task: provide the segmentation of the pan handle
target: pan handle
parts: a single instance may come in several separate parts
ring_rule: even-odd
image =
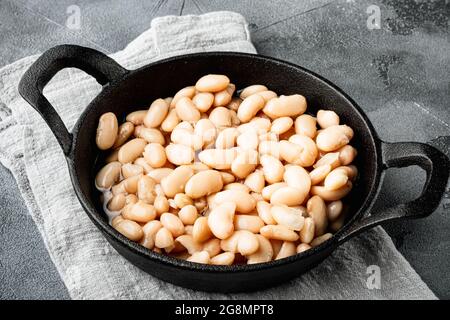
[[[96,50],[80,46],[72,45],[61,45],[52,48],[43,53],[24,74],[19,84],[19,93],[44,119],[52,131],[66,156],[70,154],[72,143],[72,136],[64,124],[57,112],[43,94],[43,89],[52,78],[61,70],[65,68],[78,68],[93,76],[102,86],[124,76],[128,71],[112,59],[104,54]]]
[[[450,166],[449,158],[439,150],[430,145],[416,142],[403,142],[395,143],[381,142],[383,170],[396,167],[405,167],[413,165],[417,165],[426,171],[426,181],[421,194],[417,199],[388,208],[381,212],[373,213],[357,221],[348,229],[343,232],[338,239],[339,243],[343,243],[361,232],[387,221],[403,219],[423,218],[431,214],[437,208],[444,193],[449,176]]]

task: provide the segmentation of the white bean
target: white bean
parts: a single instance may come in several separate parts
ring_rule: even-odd
[[[319,132],[316,138],[316,143],[318,148],[323,151],[327,152],[334,151],[341,148],[347,144],[348,144],[350,140],[353,136],[353,131],[348,126],[342,125],[335,125],[325,128]]]
[[[231,149],[209,149],[201,151],[198,155],[199,160],[207,165],[212,168],[221,170],[226,169],[231,169],[232,163],[238,154],[238,150],[233,148]]]
[[[227,76],[223,75],[215,74],[209,74],[205,76],[204,76],[198,80],[195,86],[195,87],[198,91],[205,92],[218,92],[226,89],[229,84],[230,84],[230,80]]]
[[[302,230],[304,223],[305,218],[302,216],[302,212],[300,210],[286,206],[276,205],[271,207],[271,214],[274,220],[280,225],[285,226],[291,230],[298,231]]]
[[[162,213],[167,212],[168,212],[169,208],[169,203],[166,197],[162,195],[159,195],[155,197],[154,204],[153,204],[158,215],[160,216]]]
[[[126,122],[119,126],[117,135],[116,139],[112,148],[116,149],[123,145],[131,136],[134,132],[134,125],[130,122]]]
[[[246,193],[250,193],[250,189],[247,185],[237,182],[233,182],[235,183],[230,183],[226,185],[223,189],[224,190],[236,190],[241,191]]]
[[[144,125],[149,128],[154,128],[159,127],[165,118],[169,110],[169,106],[165,100],[161,99],[156,99],[150,106],[150,107],[144,119]]]
[[[253,233],[246,231],[244,231],[240,233],[237,245],[237,250],[240,254],[245,256],[253,254],[258,251],[259,247],[259,241],[257,236]]]
[[[229,104],[231,102],[232,96],[235,90],[235,85],[230,83],[224,90],[215,93],[214,96],[214,100],[213,105],[214,107],[225,106]]]
[[[184,165],[192,163],[194,159],[195,154],[193,149],[192,148],[185,145],[172,143],[167,146],[166,145],[165,151],[167,158],[170,162],[176,165]]]
[[[143,154],[144,158],[150,166],[154,168],[158,168],[162,167],[166,163],[167,159],[164,147],[162,145],[155,143],[150,143],[144,148],[144,152]]]
[[[266,180],[269,184],[273,184],[279,182],[283,179],[284,169],[284,167],[280,160],[272,156],[268,155],[262,155],[260,158],[260,162],[262,166],[263,173]]]
[[[300,135],[304,135],[309,137],[313,139],[316,135],[317,131],[316,122],[316,118],[313,117],[309,115],[304,114],[299,116],[298,116],[295,121],[295,133]]]
[[[203,242],[211,238],[212,234],[208,221],[208,217],[198,217],[193,226],[192,234],[193,240],[199,243]]]
[[[157,220],[153,220],[145,224],[142,228],[144,235],[140,242],[140,244],[149,249],[153,249],[154,248],[155,236],[157,232],[162,226],[161,222]]]
[[[143,172],[144,174],[148,174],[151,171],[153,171],[153,169],[147,162],[143,157],[139,157],[132,163],[139,166],[143,168]]]
[[[315,237],[320,236],[325,233],[328,225],[327,212],[326,205],[322,198],[316,195],[310,198],[307,203],[307,211],[309,216],[313,219],[315,228]]]
[[[304,201],[307,195],[308,194],[301,193],[298,188],[287,186],[279,189],[274,192],[273,193],[270,199],[270,203],[273,204],[283,205],[290,206],[296,206],[301,205]]]
[[[285,167],[285,171],[283,177],[285,182],[291,187],[298,189],[301,194],[305,199],[308,194],[311,186],[311,182],[310,177],[307,171],[303,168],[299,166],[295,165],[290,165]]]
[[[95,181],[97,188],[106,189],[108,189],[112,187],[114,183],[115,183],[119,180],[122,164],[119,162],[111,162],[106,165],[98,172],[96,176]]]
[[[104,150],[111,148],[116,140],[118,133],[118,122],[116,117],[114,113],[109,112],[104,114],[100,117],[96,135],[96,144],[99,149]]]
[[[327,233],[323,235],[314,239],[311,243],[311,247],[315,247],[318,246],[324,242],[332,238],[332,234],[331,233]]]
[[[196,252],[187,259],[187,261],[204,264],[209,264],[210,258],[208,252],[204,251],[199,251],[201,252]]]
[[[266,262],[271,261],[273,256],[273,251],[272,246],[269,240],[263,236],[261,235],[256,235],[257,238],[259,243],[259,247],[257,251],[251,255],[247,256],[247,264],[263,263]]]
[[[232,235],[225,239],[221,240],[220,245],[222,250],[224,251],[236,253],[238,252],[238,243],[240,235],[245,231],[239,230],[241,231],[235,231]]]
[[[133,221],[125,219],[121,219],[121,220],[114,224],[113,227],[120,233],[129,239],[133,241],[139,241],[144,235],[141,226],[137,223]]]
[[[143,139],[148,143],[158,143],[162,145],[166,144],[165,143],[165,139],[161,132],[157,129],[153,128],[147,128],[142,126],[139,126],[135,127],[135,136],[139,138]]]
[[[283,182],[281,182],[277,183],[271,184],[263,188],[262,192],[261,192],[263,197],[266,201],[270,201],[270,199],[272,195],[275,191],[279,189],[287,186],[287,183]]]
[[[182,129],[174,129],[171,134],[171,138],[172,142],[179,144],[185,145],[194,149],[195,150],[199,150],[202,148],[203,144],[203,137],[190,132],[188,130]]]
[[[243,179],[247,177],[250,173],[254,171],[258,162],[258,151],[251,149],[241,151],[233,161],[231,166],[231,170],[236,177]]]
[[[236,140],[238,147],[239,147],[244,150],[250,149],[255,150],[257,150],[259,142],[259,138],[256,131],[252,130],[247,130],[239,135]]]
[[[268,140],[270,141],[260,141],[258,150],[260,155],[268,155],[272,156],[277,159],[280,159],[280,144],[278,141],[274,141]]]
[[[217,239],[216,237],[205,242],[202,249],[203,251],[207,251],[209,253],[210,257],[213,257],[217,255],[221,252],[221,249],[220,244],[221,240]]]
[[[198,92],[192,99],[193,102],[197,109],[201,111],[202,112],[206,112],[212,107],[215,97],[212,93],[206,92]]]
[[[326,190],[336,190],[342,187],[346,184],[349,179],[347,173],[344,169],[340,169],[339,170],[340,166],[329,173],[326,177],[324,181],[324,186]]]
[[[335,190],[328,190],[323,186],[312,186],[311,189],[311,194],[320,196],[323,200],[328,201],[334,201],[342,199],[344,197],[351,191],[352,187],[352,183],[353,182],[349,181],[344,186],[339,189]]]
[[[178,193],[183,193],[185,186],[189,179],[193,176],[194,172],[190,167],[186,166],[181,166],[173,170],[165,177],[161,181],[161,185],[166,196],[170,197],[174,197]]]
[[[131,140],[123,145],[119,150],[118,156],[118,160],[122,163],[127,163],[132,162],[142,155],[143,152],[146,145],[147,144],[145,140],[138,138]]]
[[[137,185],[137,195],[140,200],[149,204],[153,204],[156,197],[155,187],[156,183],[153,179],[148,176],[144,175],[142,175],[139,179]]]
[[[178,237],[177,237],[175,241],[181,244],[187,250],[189,254],[193,254],[196,252],[201,251],[203,246],[198,242],[194,240],[193,236],[191,235],[186,234]]]
[[[267,91],[268,89],[266,86],[262,85],[252,85],[243,89],[240,94],[240,98],[243,99],[244,99],[256,93],[264,91]]]
[[[274,91],[268,90],[264,90],[266,91],[261,91],[256,93],[261,96],[265,101],[266,103],[270,100],[277,97],[277,95]]]
[[[299,233],[301,243],[309,243],[314,239],[315,233],[315,226],[314,219],[310,217],[308,217],[304,220],[304,224],[302,228]]]
[[[187,97],[191,99],[194,97],[196,90],[197,89],[193,86],[188,86],[178,91],[174,96],[170,103],[170,107],[175,109],[177,101],[183,97]]]
[[[265,180],[263,172],[260,170],[255,170],[254,172],[248,175],[245,179],[245,184],[250,190],[254,192],[261,193],[265,185]]]
[[[318,184],[324,180],[326,176],[330,173],[331,169],[331,167],[329,164],[325,164],[327,165],[324,165],[317,167],[309,173],[309,174],[311,181],[311,185],[315,185]]]
[[[181,221],[186,225],[193,225],[198,216],[198,213],[196,207],[192,205],[187,205],[183,207],[182,207],[180,211],[179,210],[178,215]]]
[[[292,126],[294,122],[293,122],[292,118],[288,117],[282,117],[276,119],[272,122],[271,131],[277,134],[281,134],[287,132]]]
[[[161,183],[162,179],[164,178],[174,171],[174,169],[170,168],[159,168],[152,170],[146,174],[158,183]]]
[[[237,230],[245,230],[249,231],[253,233],[259,233],[260,228],[264,226],[264,222],[259,216],[251,215],[246,215],[240,214],[234,216],[234,229]]]
[[[223,184],[225,185],[231,183],[235,181],[235,178],[233,174],[227,172],[223,172],[221,171],[220,173],[222,177]]]
[[[213,265],[229,265],[233,264],[235,256],[235,254],[231,252],[225,252],[220,254],[219,254],[214,257],[211,258],[210,263]]]
[[[173,237],[177,237],[183,234],[184,234],[184,225],[180,218],[177,216],[171,213],[163,213],[160,217],[160,221],[164,227],[170,231],[172,233]]]
[[[214,170],[206,170],[197,173],[190,178],[186,184],[185,191],[187,195],[194,199],[200,198],[217,192],[221,190],[223,186],[222,176],[218,171]]]
[[[339,158],[339,154],[338,152],[335,152],[331,153],[327,153],[322,156],[313,166],[315,168],[326,165],[330,165],[331,169],[331,170],[341,165],[340,162]]]
[[[318,155],[318,150],[314,141],[307,136],[294,134],[289,138],[289,142],[293,143],[303,148],[299,155],[299,161],[293,163],[306,167],[313,165]]]
[[[287,116],[288,117],[294,117],[302,114],[305,112],[307,105],[306,100],[304,96],[297,94],[293,94],[295,95],[283,96],[283,95],[277,98],[274,98],[268,101],[263,110],[263,112],[271,118],[274,119]]]
[[[127,205],[127,207],[129,206],[129,209],[122,212],[122,216],[126,219],[131,220],[138,222],[145,223],[154,220],[156,217],[156,212],[153,206],[142,201],[138,201],[137,203],[129,205]]]
[[[187,165],[192,168],[194,172],[194,173],[198,173],[202,171],[210,170],[209,166],[208,166],[201,162],[195,162],[192,164]]]
[[[321,128],[325,129],[331,126],[338,125],[340,120],[338,115],[333,111],[329,110],[319,110],[317,113],[317,121]]]
[[[206,146],[213,142],[216,138],[217,134],[217,130],[214,124],[211,120],[207,119],[200,119],[196,124],[195,126],[194,133],[198,136],[202,138],[203,144],[204,145]]]
[[[123,192],[112,197],[110,201],[108,203],[108,210],[113,211],[119,211],[125,206],[126,202],[126,198]]]
[[[199,111],[195,106],[191,99],[187,97],[182,97],[177,101],[176,105],[176,109],[177,115],[180,119],[184,121],[195,122],[199,121],[201,116]]]
[[[259,133],[257,134],[265,133],[269,132],[269,131],[271,127],[271,123],[270,119],[263,117],[255,117],[251,119],[249,123],[249,128],[253,127]]]
[[[273,217],[271,213],[271,204],[270,204],[265,201],[258,201],[257,204],[256,209],[257,207],[258,216],[263,220],[265,224],[272,225],[276,224],[277,223]]]
[[[246,192],[238,190],[226,190],[217,193],[214,198],[214,202],[219,205],[230,202],[235,204],[236,208],[234,209],[238,212],[243,213],[250,213],[255,209],[256,205],[256,201],[251,195]]]
[[[148,110],[139,110],[129,113],[126,117],[126,121],[133,123],[135,126],[142,125]]]
[[[266,238],[269,239],[281,240],[286,241],[296,241],[299,239],[299,235],[297,233],[283,225],[266,225],[260,229],[260,234]]]
[[[343,204],[341,200],[336,200],[338,201],[333,201],[327,204],[327,216],[330,222],[331,221],[332,222],[337,220],[341,215],[343,211]]]
[[[343,165],[348,165],[353,162],[357,154],[357,150],[353,147],[350,145],[346,145],[336,151],[340,152],[339,153],[339,160],[342,166]]]
[[[216,107],[210,112],[209,119],[214,124],[216,128],[226,127],[230,127],[231,125],[231,115],[230,110],[224,107]]]
[[[261,96],[257,94],[253,94],[245,98],[240,105],[237,114],[238,117],[241,122],[249,122],[258,112],[260,110],[264,107],[265,101]]]
[[[122,165],[121,172],[124,179],[125,177],[125,179],[133,176],[140,175],[144,173],[144,169],[142,166],[134,164],[129,163],[125,163],[127,164]]]
[[[283,259],[296,254],[296,247],[294,243],[293,242],[285,241],[284,241],[281,247],[279,252],[276,256],[275,260]]]
[[[169,230],[164,227],[161,227],[157,232],[155,236],[155,245],[156,247],[161,249],[166,248],[173,246],[174,242],[174,239],[172,234]]]
[[[164,120],[161,124],[161,129],[166,132],[172,132],[175,127],[179,124],[181,120],[178,116],[176,110],[177,109],[173,109],[169,110],[168,114]]]
[[[215,208],[211,211],[208,217],[208,225],[211,231],[217,238],[221,239],[225,239],[232,235],[234,231],[234,226],[233,221],[235,213],[236,208],[236,204],[232,202],[226,202],[221,204]]]
[[[227,149],[231,148],[235,146],[236,140],[239,134],[239,131],[235,128],[227,128],[223,130],[218,134],[215,144],[216,149]]]

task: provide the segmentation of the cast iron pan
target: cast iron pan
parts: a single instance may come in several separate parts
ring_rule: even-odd
[[[43,117],[55,135],[66,157],[75,193],[87,214],[115,249],[136,266],[157,277],[177,285],[199,290],[221,292],[251,291],[279,284],[308,270],[322,261],[338,246],[363,231],[386,221],[426,217],[436,209],[444,192],[450,169],[448,158],[432,146],[415,142],[387,143],[379,139],[372,125],[360,107],[348,96],[331,82],[312,72],[294,64],[258,55],[229,52],[218,52],[191,54],[167,59],[131,71],[122,67],[109,57],[92,49],[71,45],[61,45],[48,50],[25,73],[19,85],[19,92]],[[352,143],[359,152],[356,163],[361,175],[346,201],[350,205],[348,218],[343,228],[330,239],[319,246],[297,255],[263,264],[226,266],[215,266],[192,263],[155,253],[129,240],[110,227],[99,200],[99,195],[94,186],[94,179],[101,157],[95,143],[96,129],[99,117],[106,112],[114,112],[121,122],[130,111],[147,108],[155,98],[170,96],[179,89],[194,84],[199,77],[210,73],[227,74],[239,89],[258,82],[281,94],[300,93],[307,98],[309,112],[315,113],[319,108],[332,109],[338,113],[343,123],[350,125],[356,131]],[[44,87],[59,70],[71,67],[79,68],[94,77],[103,87],[101,92],[86,108],[70,134],[55,110],[42,93]],[[404,167],[416,164],[426,171],[427,177],[423,191],[419,198],[410,202],[397,205],[382,212],[371,212],[372,205],[379,191],[384,170],[393,167]]]

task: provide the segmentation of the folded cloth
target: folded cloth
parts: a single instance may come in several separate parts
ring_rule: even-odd
[[[394,246],[388,235],[380,228],[375,228],[341,246],[323,263],[311,271],[277,287],[253,293],[231,294],[206,293],[178,287],[152,277],[134,266],[122,257],[111,247],[85,214],[74,193],[63,153],[51,132],[43,120],[18,94],[17,85],[25,70],[36,60],[37,56],[31,56],[0,69],[0,161],[12,171],[27,206],[42,236],[51,257],[72,298],[79,299],[233,299],[363,299],[367,298],[408,299],[423,299],[436,298]],[[134,69],[165,57],[187,53],[206,51],[237,51],[255,53],[255,49],[251,43],[246,21],[241,15],[231,12],[215,12],[197,16],[171,16],[154,19],[150,28],[127,46],[124,50],[110,55],[127,69]],[[80,114],[89,102],[100,90],[100,86],[91,77],[78,70],[68,69],[59,73],[46,88],[44,92],[69,129],[73,127]],[[381,271],[373,274],[372,269]],[[379,274],[379,282],[375,279]]]

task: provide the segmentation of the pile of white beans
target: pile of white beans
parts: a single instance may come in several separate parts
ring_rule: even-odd
[[[247,264],[261,263],[284,258],[305,251],[326,241],[343,225],[345,217],[342,199],[348,194],[357,175],[357,168],[352,164],[357,152],[349,143],[353,136],[353,129],[341,123],[339,117],[334,111],[320,110],[315,117],[305,113],[307,106],[306,98],[299,94],[280,96],[263,85],[252,85],[235,94],[235,87],[227,76],[210,74],[199,79],[195,85],[184,88],[172,97],[154,100],[149,109],[131,112],[120,126],[114,113],[105,113],[100,118],[97,131],[96,142],[99,149],[108,151],[105,165],[96,176],[96,186],[102,193],[102,200],[112,227],[129,239],[151,250],[193,262],[216,265]]]

